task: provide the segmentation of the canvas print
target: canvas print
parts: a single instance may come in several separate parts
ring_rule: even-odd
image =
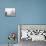
[[[5,8],[5,16],[17,16],[15,15],[16,11],[15,8]]]

